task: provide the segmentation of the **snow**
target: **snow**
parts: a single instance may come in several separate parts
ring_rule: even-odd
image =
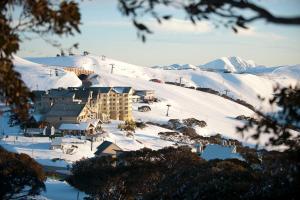
[[[9,118],[10,112],[3,112],[6,110],[8,111],[9,109],[8,107],[4,107],[0,110],[0,135],[6,134],[11,135],[19,135],[21,131],[20,127],[18,126],[14,126],[10,127],[9,124]],[[3,113],[1,113],[2,110]]]
[[[54,138],[51,143],[51,146],[58,146],[62,145],[62,138],[60,137],[56,137],[58,138]]]
[[[46,90],[52,88],[78,86],[82,85],[81,84],[81,82],[79,78],[72,72],[67,72],[62,69],[63,68],[58,68],[55,66],[48,66],[35,63],[26,60],[16,56],[14,56],[13,63],[16,71],[18,71],[21,75],[22,80],[24,81],[27,86],[28,87],[32,90]],[[55,69],[59,70],[58,71],[58,76],[55,76]],[[51,77],[50,75],[51,72]]]
[[[85,193],[78,190],[69,185],[68,183],[64,181],[60,181],[48,178],[45,183],[46,189],[46,191],[37,196],[34,196],[33,199],[42,200],[73,200],[78,198],[78,200],[83,200],[86,195]]]
[[[147,125],[147,127],[143,129],[139,129],[139,128],[136,129],[133,137],[129,136],[126,136],[126,132],[122,131],[121,131],[117,128],[118,124],[123,123],[125,122],[114,120],[109,124],[103,124],[102,127],[108,134],[108,136],[106,139],[116,144],[121,148],[126,151],[135,150],[137,150],[141,148],[148,148],[156,150],[167,146],[171,146],[175,143],[168,141],[163,140],[159,137],[158,133],[164,131],[170,131],[170,130],[156,126],[151,125]]]
[[[89,119],[84,122],[89,123],[95,127],[97,126],[100,121],[100,119]]]
[[[199,66],[200,68],[213,70],[220,71],[224,71],[237,72],[239,73],[247,71],[249,68],[253,68],[256,67],[256,64],[251,60],[246,61],[239,57],[236,57],[232,56],[230,57],[223,57],[219,59],[214,60],[203,65]]]
[[[78,149],[74,154],[68,154],[60,149],[50,149],[52,141],[47,137],[27,137],[21,136],[9,136],[5,137],[0,140],[0,145],[9,151],[14,152],[21,153],[25,153],[33,158],[39,163],[45,166],[66,167],[79,159],[89,157],[94,157],[95,147],[102,142],[94,142],[93,148],[91,151],[91,142],[87,140],[80,140],[73,138],[63,138],[62,141],[63,144],[66,144],[66,148],[70,148],[72,144],[73,145],[77,145]],[[58,158],[59,160],[54,161]]]
[[[215,144],[210,144],[208,145],[207,145],[203,152],[202,151],[201,157],[206,160],[219,159],[231,159],[235,158],[237,159],[244,160],[240,154],[234,152],[234,147],[232,146],[223,146]]]
[[[292,66],[284,66],[276,68],[269,76],[278,82],[281,82],[281,84],[285,83],[285,85],[288,85],[291,81],[293,82],[292,85],[295,85],[300,82],[300,65],[296,65]]]
[[[32,157],[41,164],[46,166],[65,167],[82,158],[93,157],[97,147],[105,140],[110,141],[116,144],[125,151],[136,150],[146,147],[157,150],[167,146],[171,146],[175,143],[160,139],[158,133],[162,131],[170,131],[170,130],[148,124],[147,127],[143,129],[137,129],[133,136],[126,136],[126,132],[121,131],[117,128],[119,124],[125,122],[113,120],[110,124],[103,124],[102,127],[106,133],[98,141],[94,141],[92,145],[90,141],[83,139],[79,139],[75,137],[71,137],[56,138],[51,141],[48,137],[25,137],[21,135],[15,136],[6,136],[0,140],[0,145],[11,152],[24,153]],[[72,145],[78,146],[77,151],[73,154],[68,154],[60,149],[50,149],[51,145],[58,145],[61,144],[63,145],[65,149],[71,148]],[[59,159],[60,159],[55,161],[52,159]]]

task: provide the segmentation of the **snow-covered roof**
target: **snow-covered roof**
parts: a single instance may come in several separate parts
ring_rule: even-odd
[[[244,160],[240,154],[234,152],[234,146],[224,146],[215,144],[211,144],[206,147],[201,155],[202,158],[206,160],[219,159],[227,159],[234,158],[242,160]]]
[[[110,153],[112,153],[118,151],[122,151],[122,149],[120,147],[113,143],[109,141],[103,141],[97,148],[97,152],[96,150],[95,155],[99,155],[105,152],[105,151],[108,147],[112,146],[113,148]],[[108,153],[107,151],[106,153]]]
[[[64,123],[59,126],[59,129],[62,130],[89,130],[87,129],[91,126],[94,126],[89,122],[82,122],[77,124],[71,123]]]
[[[84,122],[89,123],[95,127],[97,126],[100,121],[100,119],[89,119]]]

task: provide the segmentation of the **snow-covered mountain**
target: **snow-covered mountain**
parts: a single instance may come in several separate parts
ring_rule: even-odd
[[[92,83],[101,85],[112,86],[116,83],[111,80],[121,77],[126,77],[130,79],[125,85],[133,85],[135,80],[149,81],[151,79],[159,79],[165,82],[175,82],[179,83],[179,81],[187,86],[202,87],[210,88],[218,91],[221,93],[225,93],[225,89],[230,96],[244,100],[257,107],[261,107],[261,102],[258,100],[257,95],[263,96],[267,98],[272,96],[274,86],[278,83],[285,85],[296,84],[299,79],[299,66],[272,67],[256,66],[253,61],[251,62],[247,62],[237,57],[232,57],[232,59],[224,59],[222,63],[226,62],[228,66],[234,67],[235,70],[239,69],[239,71],[246,69],[248,70],[244,73],[222,73],[217,70],[205,71],[195,67],[194,70],[164,70],[160,67],[153,68],[134,65],[109,58],[104,59],[100,56],[95,55],[81,56],[78,55],[74,56],[53,57],[37,58],[27,58],[28,60],[48,66],[52,65],[81,67],[86,69],[95,71],[100,76]],[[147,89],[143,83],[138,86],[142,89]],[[173,69],[183,65],[173,64]],[[113,71],[113,76],[110,75],[112,66],[114,66]],[[220,64],[219,69],[224,69],[224,64],[222,68]],[[239,62],[242,66],[237,66]]]
[[[233,56],[231,57],[224,57],[220,58],[199,66],[202,69],[210,70],[215,71],[219,71],[223,72],[223,71],[240,73],[243,72],[247,71],[249,69],[257,67],[257,65],[251,60],[243,60],[242,58]]]
[[[58,67],[46,65],[38,64],[21,58],[15,55],[13,61],[15,69],[21,74],[22,79],[29,88],[33,90],[46,90],[52,88],[65,87],[72,86],[76,87],[81,85],[80,79],[73,73],[64,71],[63,69]],[[57,77],[56,75],[57,72]]]
[[[28,58],[28,61],[16,57],[15,60],[16,69],[22,74],[22,77],[27,85],[34,89],[37,83],[42,90],[41,84],[46,89],[59,86],[64,87],[79,85],[79,80],[72,72],[61,72],[63,76],[55,77],[49,76],[49,70],[54,67],[59,68],[65,66],[69,66],[78,67],[94,71],[97,75],[91,79],[94,86],[130,86],[136,89],[146,89],[155,90],[156,96],[162,101],[151,105],[151,113],[143,113],[137,111],[137,104],[133,108],[133,114],[136,120],[149,121],[161,123],[165,123],[172,118],[183,119],[191,117],[207,121],[208,127],[198,130],[200,135],[211,135],[219,133],[226,137],[233,138],[249,143],[253,143],[250,141],[246,141],[238,134],[236,134],[236,126],[243,124],[233,118],[239,115],[252,116],[253,112],[247,108],[218,96],[190,89],[167,84],[162,84],[149,81],[151,79],[159,79],[165,82],[179,82],[180,78],[182,83],[188,86],[211,88],[222,93],[228,92],[228,95],[237,98],[242,99],[258,108],[262,107],[268,109],[257,98],[257,94],[267,98],[272,96],[273,90],[273,86],[278,83],[285,85],[296,84],[299,79],[300,71],[299,66],[284,67],[265,70],[260,70],[252,74],[246,73],[245,74],[204,71],[198,68],[191,70],[163,70],[160,68],[153,68],[134,65],[109,58],[104,59],[100,56],[94,55],[86,56],[66,56],[60,57]],[[144,131],[141,136],[136,136],[145,145],[152,148],[159,148],[165,145],[159,138],[154,129],[149,129],[147,134],[152,136],[146,137]],[[143,146],[120,136],[119,132],[110,136],[112,140],[116,140],[123,148],[135,149]],[[167,103],[171,105],[170,112],[170,118],[165,115]],[[244,64],[249,68],[254,65],[250,65]],[[240,69],[236,66],[235,70]],[[114,68],[112,73],[112,64]]]

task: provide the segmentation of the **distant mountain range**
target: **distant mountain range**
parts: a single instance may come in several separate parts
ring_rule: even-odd
[[[253,60],[243,60],[242,58],[238,57],[223,57],[221,58],[220,58],[199,66],[202,69],[209,69],[217,71],[221,71],[236,72],[238,73],[247,71],[249,69],[253,68],[258,67]]]
[[[171,64],[173,65],[161,66],[154,66],[150,68],[157,69],[172,70],[183,70],[190,69],[194,69],[198,68],[197,66],[189,64],[182,64],[184,65],[178,64]]]
[[[239,57],[233,56],[229,57],[223,57],[209,62],[205,64],[202,64],[197,66],[189,64],[182,64],[184,65],[179,64],[175,64],[164,66],[154,66],[151,68],[158,68],[166,70],[174,70],[193,69],[200,68],[200,69],[208,71],[232,72],[236,73],[240,73],[248,71],[258,67],[261,68],[265,68],[265,66],[257,65],[254,61],[250,60],[245,60]]]

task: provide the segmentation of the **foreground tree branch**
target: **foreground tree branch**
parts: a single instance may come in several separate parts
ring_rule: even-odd
[[[197,21],[208,20],[213,23],[217,27],[220,25],[233,29],[234,32],[238,32],[238,28],[246,29],[249,24],[254,21],[261,20],[275,24],[286,25],[300,25],[300,16],[287,17],[274,15],[268,10],[260,5],[248,0],[198,0],[186,1],[180,0],[176,1],[164,0],[119,0],[119,8],[124,15],[132,18],[134,24],[138,31],[138,36],[145,42],[145,35],[152,32],[143,23],[139,23],[141,26],[136,26],[137,21],[143,17],[146,14],[150,15],[160,23],[164,20],[169,20],[172,15],[160,15],[158,10],[160,6],[164,6],[168,8],[172,7],[185,12],[186,16],[192,23],[196,24]],[[249,11],[252,13],[249,16]]]
[[[81,16],[79,11],[78,4],[73,1],[63,1],[59,4],[55,4],[56,1],[44,0],[12,0],[10,1],[1,1],[0,4],[0,100],[4,101],[12,107],[13,111],[17,113],[23,119],[27,117],[29,106],[28,102],[32,97],[29,90],[22,80],[20,74],[14,70],[13,61],[13,55],[16,54],[19,49],[19,43],[21,42],[20,35],[27,32],[34,33],[41,36],[50,35],[72,35],[77,32],[80,32],[79,28]],[[17,19],[13,19],[13,13],[16,8],[22,8]]]
[[[300,150],[300,86],[297,86],[285,88],[280,88],[278,85],[274,90],[274,97],[269,100],[270,105],[275,105],[280,109],[274,113],[264,113],[258,110],[255,111],[256,115],[255,118],[251,118],[244,126],[237,128],[238,132],[242,133],[243,135],[250,130],[254,130],[254,134],[250,135],[253,139],[258,140],[265,134],[269,134],[270,136],[269,140],[266,145],[273,146],[278,146],[282,145],[286,147],[290,150]]]

